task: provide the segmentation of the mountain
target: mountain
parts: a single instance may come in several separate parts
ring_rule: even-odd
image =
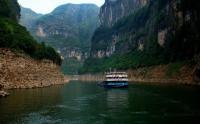
[[[113,26],[113,24],[114,24],[120,19],[126,16],[127,16],[132,13],[143,7],[147,4],[149,0],[105,0],[105,4],[100,8],[100,12],[99,16],[101,25],[108,26]]]
[[[34,37],[40,41],[43,41],[57,49],[59,51],[60,51],[63,56],[67,58],[75,55],[72,55],[73,53],[82,54],[89,51],[90,45],[90,40],[92,35],[94,31],[98,25],[98,17],[99,9],[96,5],[90,4],[66,4],[58,7],[50,13],[42,16],[29,11],[28,14],[23,12],[23,10],[21,14],[23,18],[21,20],[22,25],[26,26],[31,32]],[[31,20],[31,22],[34,22],[30,26],[26,24],[27,20]]]
[[[140,67],[145,67],[154,65],[165,64],[173,62],[191,60],[200,53],[200,41],[199,43],[200,35],[199,36],[200,28],[200,12],[197,10],[200,6],[200,2],[193,0],[124,0],[106,0],[104,5],[100,8],[100,26],[96,30],[92,38],[92,43],[90,55],[91,55],[85,62],[83,67],[80,71],[81,73],[92,72],[98,72],[108,70],[111,66],[111,68],[122,69],[134,69]]]
[[[93,4],[66,4],[58,7],[50,13],[49,14],[43,15],[33,14],[33,12],[29,12],[25,11],[27,13],[21,13],[22,17],[21,22],[22,25],[26,26],[31,33],[34,38],[49,45],[50,45],[59,51],[61,54],[65,59],[63,63],[63,67],[65,72],[67,67],[69,70],[73,70],[73,72],[69,71],[66,72],[69,73],[74,73],[78,70],[73,68],[79,66],[80,66],[83,61],[89,56],[89,52],[91,47],[91,38],[95,29],[97,28],[99,24],[98,15],[99,11],[99,7]],[[28,23],[32,25],[26,25],[27,20],[32,20],[28,22],[34,22],[32,23]],[[75,60],[77,64],[75,65],[74,64]],[[69,66],[70,65],[71,65],[73,64],[73,67]]]
[[[47,46],[43,43],[38,43],[30,34],[24,27],[19,24],[20,14],[20,7],[17,0],[0,0],[0,87],[0,91],[3,88],[9,89],[20,88],[28,88],[43,87],[58,84],[64,82],[64,77],[60,70],[61,58],[59,54],[51,47]]]
[[[26,29],[26,28],[18,24],[18,22],[20,18],[20,7],[17,1],[18,0],[1,0],[0,3],[0,48],[8,48],[14,50],[15,52],[19,52],[24,53],[35,59],[47,59],[51,60],[55,63],[57,64],[61,64],[61,60],[60,56],[52,47],[46,46],[43,44],[38,43],[37,41],[33,39],[33,38]]]
[[[27,27],[29,30],[33,24],[36,20],[42,16],[42,14],[39,14],[35,12],[28,8],[21,7],[21,13],[20,24],[25,25],[23,26]]]

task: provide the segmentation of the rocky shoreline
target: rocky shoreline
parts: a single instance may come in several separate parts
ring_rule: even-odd
[[[127,70],[127,72],[129,76],[129,82],[132,83],[139,83],[158,84],[174,84],[191,85],[195,86],[196,85],[200,86],[200,64],[192,65],[191,65],[187,63],[180,64],[178,63],[171,63],[173,64],[164,65],[160,65],[148,67],[140,68],[133,70]],[[88,74],[77,76],[77,79],[81,81],[100,81],[104,80],[104,74],[102,73],[98,73],[100,74]]]
[[[167,84],[174,84],[193,85],[200,85],[200,78],[198,74],[198,72],[200,68],[199,64],[196,64],[192,65],[188,63],[171,63],[173,64],[161,65],[153,66],[149,67],[139,68],[135,70],[128,70],[129,78],[130,81],[133,82],[145,83],[149,83],[156,84],[154,83]]]
[[[67,78],[66,80],[63,75],[60,70],[60,66],[59,66],[48,60],[40,60],[42,61],[35,60],[28,56],[17,52],[14,52],[8,49],[2,49],[1,47],[0,52],[0,85],[1,85],[3,89],[7,89],[26,88],[36,88],[45,87],[58,84],[63,84],[67,82]],[[2,92],[3,95],[6,92]]]

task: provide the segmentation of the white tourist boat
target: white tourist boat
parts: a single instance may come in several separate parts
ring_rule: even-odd
[[[121,88],[128,87],[128,74],[125,72],[106,72],[105,75],[105,79],[104,81],[99,83],[100,86],[103,86],[107,88]]]

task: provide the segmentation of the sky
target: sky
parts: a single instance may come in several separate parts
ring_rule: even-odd
[[[98,5],[99,7],[103,4],[105,0],[18,0],[19,4],[24,7],[29,8],[38,13],[45,14],[49,13],[58,6],[63,4],[70,3],[78,4],[81,3],[92,3]]]

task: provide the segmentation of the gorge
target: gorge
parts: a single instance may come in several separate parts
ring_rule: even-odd
[[[194,0],[105,0],[105,3],[100,8],[93,4],[83,4],[86,0],[81,0],[81,4],[65,4],[57,7],[50,14],[42,14],[36,13],[28,8],[20,7],[17,1],[22,0],[0,0],[0,112],[0,124],[190,124],[194,124],[200,122],[200,80],[200,12],[200,1]],[[117,87],[105,87],[107,80],[112,85],[125,83],[126,87],[121,88]],[[48,7],[47,1],[53,5],[59,0],[43,0],[44,1],[43,7]],[[28,3],[35,3],[40,4],[41,0],[25,0]],[[110,73],[107,71],[118,71]]]
[[[181,0],[115,0],[106,0],[104,4],[100,9],[100,26],[96,30],[92,38],[92,42],[90,54],[91,55],[85,62],[79,73],[94,73],[106,71],[110,68],[121,70],[126,70],[142,68],[149,67],[159,65],[172,65],[175,63],[172,70],[182,71],[183,65],[176,63],[185,63],[185,65],[195,65],[193,73],[199,70],[199,56],[200,48],[199,41],[200,37],[199,32],[199,26],[200,14],[198,10],[200,4],[197,1]]]
[[[20,23],[28,29],[31,33],[33,37],[39,41],[49,45],[55,48],[62,56],[64,60],[62,65],[62,69],[65,74],[77,74],[78,70],[83,63],[85,59],[89,57],[89,53],[91,46],[91,38],[94,31],[98,25],[98,19],[99,7],[93,4],[64,4],[54,9],[51,13],[43,15],[36,13],[30,9],[21,7],[22,10],[21,13],[22,18],[20,19]]]
[[[58,7],[51,13],[46,15],[42,15],[31,12],[24,8],[22,8],[22,15],[21,24],[26,26],[33,36],[40,41],[44,41],[58,50],[65,59],[62,65],[63,73],[72,75],[76,74],[97,73],[106,71],[110,68],[121,70],[134,70],[140,68],[146,68],[158,66],[166,67],[164,77],[168,79],[170,74],[173,78],[187,72],[183,71],[188,65],[192,65],[192,71],[188,71],[190,80],[193,83],[193,77],[199,79],[196,72],[199,70],[199,56],[200,46],[198,41],[199,37],[199,14],[198,10],[199,4],[194,1],[182,0],[174,1],[176,0],[106,0],[103,6],[99,8],[94,5],[87,4],[83,5],[78,5],[68,4]],[[31,17],[25,15],[30,12]],[[29,26],[26,22],[31,22]],[[139,76],[146,77],[143,74]],[[74,13],[69,13],[73,10]],[[159,73],[156,78],[159,78]],[[87,34],[83,34],[84,31]]]

